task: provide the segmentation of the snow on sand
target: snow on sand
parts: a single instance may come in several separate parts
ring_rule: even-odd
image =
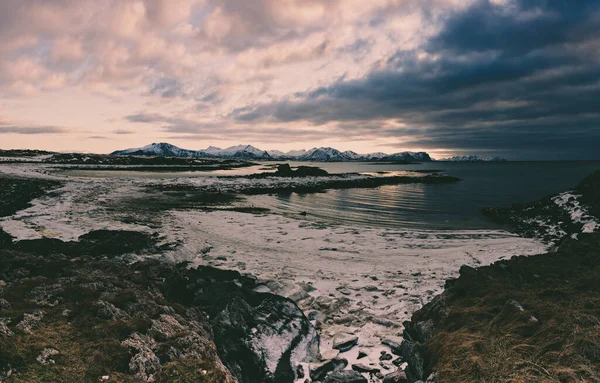
[[[517,255],[532,255],[544,252],[547,248],[539,242],[500,231],[468,231],[434,232],[406,230],[395,230],[327,225],[309,220],[270,214],[255,215],[220,211],[210,212],[174,211],[167,219],[165,226],[167,236],[184,244],[169,255],[177,260],[196,259],[196,264],[206,264],[227,269],[235,269],[255,275],[264,281],[264,290],[291,297],[321,329],[321,352],[330,349],[335,335],[353,334],[359,338],[358,345],[342,355],[351,362],[357,359],[359,350],[364,351],[370,356],[359,361],[364,364],[371,362],[393,368],[390,362],[379,362],[380,350],[390,350],[381,344],[384,339],[399,340],[402,332],[402,322],[409,319],[411,314],[442,291],[445,280],[455,276],[462,265],[478,266]]]

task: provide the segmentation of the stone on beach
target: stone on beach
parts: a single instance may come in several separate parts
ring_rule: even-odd
[[[353,335],[345,334],[339,334],[334,337],[333,342],[333,348],[338,350],[341,352],[345,352],[351,349],[358,344],[358,337]]]
[[[361,374],[355,371],[351,370],[345,370],[341,371],[337,371],[332,373],[327,376],[323,383],[368,383],[368,380]]]

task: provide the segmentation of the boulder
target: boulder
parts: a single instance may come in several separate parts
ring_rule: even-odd
[[[323,379],[328,373],[338,370],[343,370],[348,364],[348,360],[341,358],[335,358],[324,362],[312,364],[309,365],[310,378],[315,381],[319,381]]]
[[[341,352],[345,352],[351,349],[358,344],[358,337],[352,335],[346,334],[339,334],[334,336],[333,343],[333,348],[338,350]]]
[[[357,363],[352,365],[352,369],[355,371],[362,373],[372,373],[374,374],[380,372],[380,370],[378,367],[366,365],[361,363]]]
[[[405,372],[400,370],[398,370],[395,372],[384,376],[383,383],[408,383],[408,380]]]
[[[156,339],[159,340],[167,340],[172,338],[186,331],[186,328],[180,324],[178,320],[171,315],[161,314],[158,319],[151,321],[152,323],[148,333]]]
[[[133,356],[130,361],[129,366],[129,371],[133,374],[135,378],[139,379],[145,382],[154,382],[158,373],[159,373],[161,368],[160,361],[153,351],[146,350],[138,353]]]
[[[34,328],[38,326],[39,322],[44,318],[45,312],[36,308],[31,314],[27,313],[24,314],[23,320],[16,325],[16,329],[20,331],[28,334],[32,334]]]
[[[402,353],[401,347],[401,343],[393,340],[391,339],[384,339],[381,343],[389,347],[394,355],[401,355]]]
[[[95,302],[95,306],[98,307],[97,316],[100,318],[110,320],[118,320],[127,318],[129,316],[127,313],[108,302],[103,300],[99,300]]]
[[[344,370],[340,371],[336,371],[328,375],[322,383],[368,383],[368,381],[363,375],[358,372],[351,370]]]

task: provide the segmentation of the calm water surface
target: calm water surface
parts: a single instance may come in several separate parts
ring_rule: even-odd
[[[325,193],[311,194],[299,194],[253,197],[253,203],[281,212],[295,213],[305,211],[311,215],[325,220],[346,223],[405,228],[436,229],[470,229],[499,228],[479,213],[482,208],[507,206],[513,203],[528,202],[572,188],[584,177],[595,170],[600,170],[600,161],[585,162],[519,162],[497,163],[427,163],[416,165],[379,165],[348,163],[315,163],[307,165],[322,167],[331,172],[368,171],[396,171],[424,169],[439,169],[450,175],[462,178],[460,183],[440,185],[426,185],[414,184],[386,186],[375,189],[330,190]]]

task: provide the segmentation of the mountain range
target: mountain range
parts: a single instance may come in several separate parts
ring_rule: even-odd
[[[153,143],[143,147],[115,151],[110,155],[132,155],[178,157],[226,158],[277,160],[320,161],[381,161],[388,162],[392,161],[423,162],[433,161],[427,152],[402,152],[391,154],[381,153],[359,154],[352,151],[341,151],[328,147],[321,147],[308,150],[298,150],[286,152],[274,150],[267,151],[259,149],[251,145],[239,145],[223,149],[212,146],[199,150],[191,150],[183,149],[168,143]]]

